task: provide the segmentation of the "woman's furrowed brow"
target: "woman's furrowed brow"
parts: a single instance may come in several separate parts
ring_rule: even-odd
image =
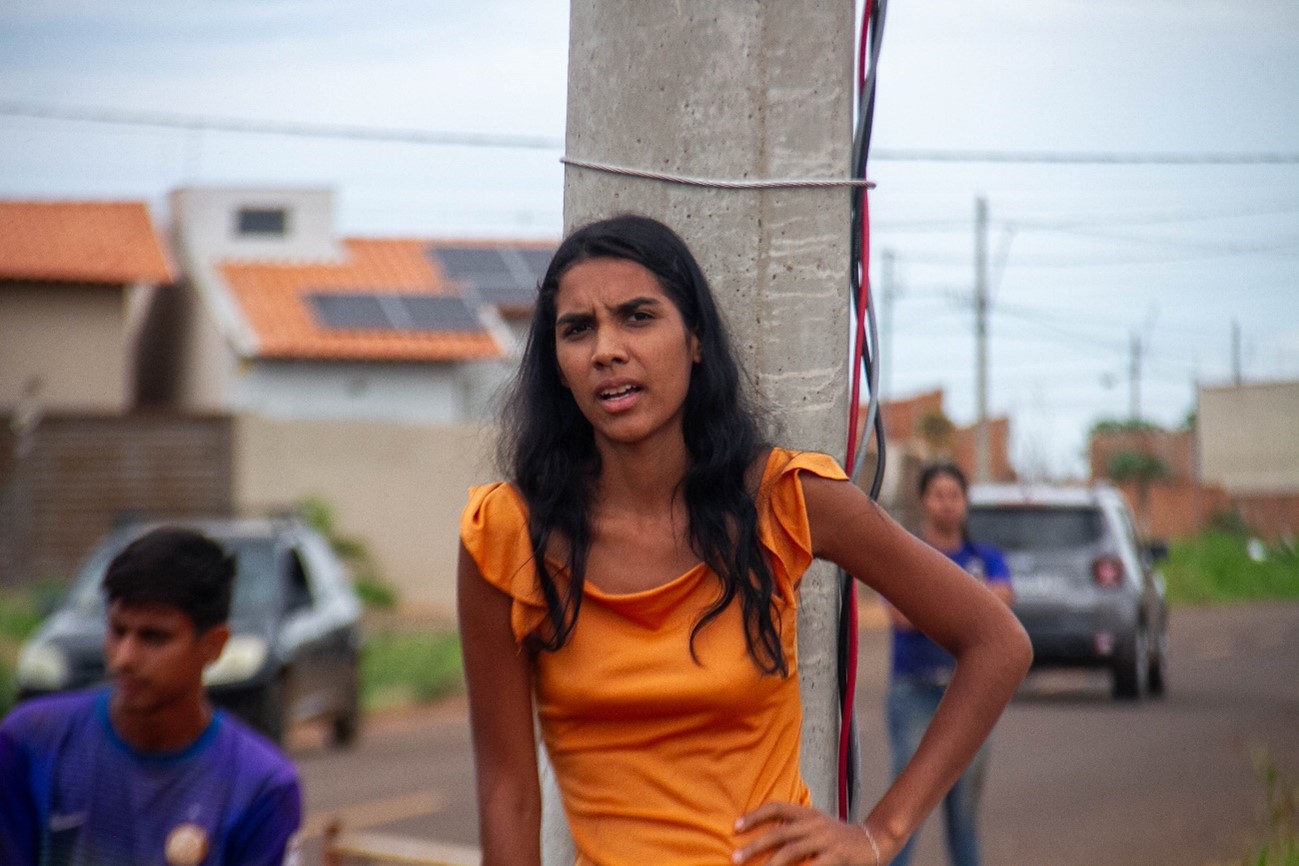
[[[649,296],[644,296],[631,299],[615,307],[615,311],[619,314],[624,315],[643,307],[659,307],[661,303],[659,299]]]
[[[574,312],[565,314],[557,317],[555,324],[557,328],[572,324],[578,324],[588,322],[593,318],[589,313],[583,312]]]
[[[619,316],[625,316],[639,309],[647,307],[654,308],[662,305],[662,300],[651,296],[643,296],[630,299],[611,308],[612,312]],[[561,327],[569,324],[590,322],[594,317],[592,313],[582,311],[563,314],[556,318],[556,327]]]

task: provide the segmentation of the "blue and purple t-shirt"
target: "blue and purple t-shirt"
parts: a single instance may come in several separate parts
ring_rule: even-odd
[[[268,741],[218,709],[200,738],[179,753],[146,754],[135,751],[115,733],[108,715],[108,689],[45,697],[17,707],[0,726],[0,864],[17,866],[280,866],[301,819],[301,793],[294,766]]]
[[[892,646],[892,673],[895,678],[906,677],[932,680],[941,684],[956,666],[954,657],[917,629],[901,629],[894,624]],[[975,543],[967,540],[957,551],[943,551],[950,559],[972,576],[991,584],[1010,584],[1011,576],[1001,551],[994,546]]]

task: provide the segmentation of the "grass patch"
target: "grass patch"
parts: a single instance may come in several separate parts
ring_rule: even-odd
[[[1219,532],[1209,532],[1197,538],[1175,542],[1171,545],[1169,559],[1159,566],[1166,579],[1168,600],[1172,604],[1209,604],[1226,602],[1299,599],[1299,556],[1294,549],[1279,545],[1263,548],[1264,559],[1251,558],[1245,537]]]
[[[364,574],[354,579],[354,588],[359,599],[365,607],[382,610],[396,610],[399,600],[396,590],[372,574]]]
[[[1299,866],[1299,781],[1281,772],[1266,748],[1256,746],[1253,750],[1255,768],[1263,785],[1263,806],[1257,842],[1242,862],[1242,866]]]
[[[389,629],[370,636],[363,649],[361,673],[363,706],[368,712],[402,704],[431,702],[459,690],[464,685],[460,647],[457,633],[448,631]]]
[[[34,593],[6,592],[0,594],[0,718],[12,708],[16,695],[17,687],[15,672],[19,652],[24,641],[39,625],[42,618],[37,608],[37,602]]]

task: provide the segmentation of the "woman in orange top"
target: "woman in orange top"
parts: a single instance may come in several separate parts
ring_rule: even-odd
[[[1006,607],[942,556],[896,525],[824,455],[778,449],[764,443],[714,300],[692,254],[672,230],[646,217],[624,216],[588,225],[569,236],[556,252],[540,287],[532,327],[508,411],[504,448],[511,480],[473,489],[462,519],[458,584],[460,621],[474,742],[484,864],[540,864],[540,796],[533,711],[555,772],[580,864],[886,864],[948,789],[981,744],[1027,669],[1031,653],[1024,633]],[[800,578],[815,556],[835,562],[880,592],[959,661],[947,697],[912,760],[860,826],[845,824],[814,809],[800,775],[796,619]]]

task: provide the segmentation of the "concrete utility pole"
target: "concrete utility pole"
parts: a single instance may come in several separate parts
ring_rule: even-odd
[[[974,477],[975,483],[987,483],[990,479],[990,468],[988,418],[988,343],[987,324],[988,302],[987,257],[987,201],[980,195],[976,198],[975,217],[975,257],[976,263],[975,286],[976,387],[976,407],[977,411]]]
[[[631,0],[571,0],[567,154],[573,158],[682,176],[722,179],[847,178],[850,170],[854,8],[851,0],[785,0],[779,3],[739,3],[704,0],[647,3]],[[722,305],[746,370],[781,424],[780,442],[842,456],[847,428],[847,356],[850,193],[845,187],[730,191],[635,178],[569,165],[565,175],[565,229],[620,212],[635,211],[661,219],[681,233],[694,250]],[[799,616],[799,665],[804,708],[802,768],[816,805],[833,813],[836,805],[838,719],[836,681],[837,594],[832,570],[817,564],[804,581]],[[562,842],[563,820],[554,790],[548,786],[545,843],[547,863],[573,862]]]

